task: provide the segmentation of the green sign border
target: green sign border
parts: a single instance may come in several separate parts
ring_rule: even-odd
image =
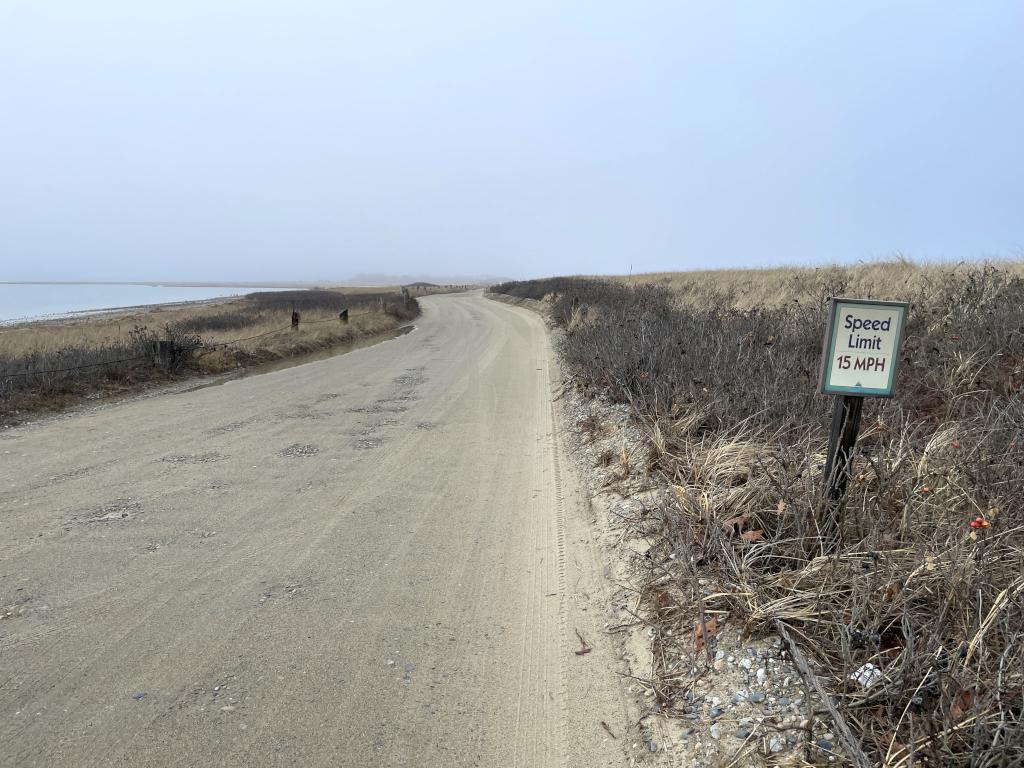
[[[832,394],[890,398],[893,393],[903,340],[907,315],[910,307],[909,302],[883,301],[838,297],[832,297],[828,323],[823,343],[822,358],[819,376],[819,392],[823,394]],[[858,305],[900,309],[899,322],[893,353],[893,357],[887,388],[827,386],[830,378],[839,326],[837,322],[838,310],[841,305]]]

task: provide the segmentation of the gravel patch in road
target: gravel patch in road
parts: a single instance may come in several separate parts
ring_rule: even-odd
[[[319,454],[319,449],[316,445],[308,444],[295,443],[281,450],[279,455],[291,458],[302,457],[309,457]]]
[[[227,458],[218,452],[209,452],[201,454],[192,454],[170,455],[161,458],[161,462],[172,464],[193,464],[191,465],[213,463]]]
[[[96,506],[77,510],[70,514],[69,524],[87,525],[101,524],[126,521],[138,515],[142,509],[142,504],[136,500],[129,497],[115,499]]]

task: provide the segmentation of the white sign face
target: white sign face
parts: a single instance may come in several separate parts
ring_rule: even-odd
[[[908,304],[900,302],[885,302],[837,298],[832,300],[831,312],[824,345],[820,384],[821,393],[887,397],[892,396]]]

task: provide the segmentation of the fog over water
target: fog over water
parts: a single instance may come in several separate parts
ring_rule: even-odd
[[[971,3],[865,0],[857,3],[653,0],[644,3],[327,0],[267,1],[0,0],[0,280],[343,280],[357,273],[523,276],[874,259],[900,251],[915,259],[1019,256],[1024,242],[1024,98],[1024,3],[1014,0]]]

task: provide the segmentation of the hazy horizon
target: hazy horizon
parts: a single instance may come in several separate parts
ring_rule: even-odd
[[[899,253],[921,261],[1020,258],[1024,251],[1024,149],[1018,135],[1024,112],[1023,5],[1013,2],[955,3],[649,3],[644,5],[525,2],[507,5],[472,3],[183,2],[160,6],[115,1],[38,3],[0,0],[0,97],[6,112],[0,124],[0,280],[342,282],[356,274],[504,276],[617,273],[875,260]]]
[[[446,285],[455,284],[473,284],[482,285],[512,279],[508,276],[409,274],[384,274],[358,273],[347,277],[319,280],[247,280],[242,277],[234,279],[210,280],[167,279],[105,280],[54,279],[50,280],[0,280],[0,285],[156,285],[247,287],[281,286],[298,287],[333,286],[391,286],[406,285],[419,282],[428,282]]]

